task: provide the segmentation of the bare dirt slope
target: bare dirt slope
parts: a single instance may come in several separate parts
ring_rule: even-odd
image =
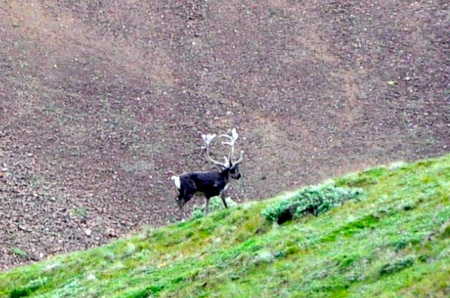
[[[168,177],[179,172],[211,168],[202,157],[200,132],[223,132],[235,126],[241,134],[240,146],[246,151],[246,160],[242,168],[245,178],[232,186],[230,193],[237,201],[261,199],[285,190],[379,163],[439,155],[450,150],[450,26],[448,2],[440,0],[416,1],[367,0],[361,1],[297,1],[290,0],[244,1],[144,1],[122,0],[69,1],[7,0],[0,3],[0,227],[0,266],[4,268],[50,255],[100,244],[144,225],[163,225],[183,216],[173,203],[176,191]]]

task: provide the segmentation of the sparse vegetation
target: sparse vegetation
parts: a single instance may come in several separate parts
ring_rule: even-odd
[[[225,208],[222,201],[220,197],[218,196],[219,197],[214,197],[210,199],[209,208],[210,212],[215,212],[220,210],[225,209]],[[193,209],[191,217],[195,219],[204,217],[204,214],[205,206],[195,206]],[[230,197],[226,197],[226,202],[229,208],[231,208],[237,206],[237,203],[233,201]]]
[[[23,258],[25,258],[27,255],[27,253],[23,250],[17,247],[13,247],[15,248],[12,248],[12,253],[17,256]]]
[[[443,297],[448,295],[450,288],[449,224],[450,220],[450,155],[441,158],[422,161],[397,167],[381,167],[338,178],[322,186],[306,188],[265,201],[244,203],[229,209],[223,209],[203,218],[196,218],[158,229],[148,229],[135,236],[90,250],[55,257],[46,261],[18,268],[0,274],[0,297],[42,296],[47,297],[196,297],[221,296],[251,297],[256,294],[266,297],[280,296],[313,297],[389,297],[394,296],[417,297]],[[298,202],[292,198],[312,197],[314,203],[319,192],[322,197],[347,198],[346,204],[324,209],[315,216],[295,217],[282,225],[272,225],[263,214],[284,202]],[[355,179],[371,183],[356,183],[364,192],[364,200],[348,199],[360,197],[361,190],[354,192],[350,187],[355,186]]]

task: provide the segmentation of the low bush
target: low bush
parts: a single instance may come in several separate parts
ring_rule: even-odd
[[[305,188],[286,199],[280,200],[263,210],[262,215],[269,221],[281,224],[293,218],[299,218],[307,214],[319,215],[337,206],[343,205],[343,201],[359,199],[363,194],[363,190],[358,188],[352,188],[348,189],[331,185],[324,185],[322,186]]]
[[[414,257],[412,256],[408,256],[401,259],[400,259],[393,263],[389,263],[382,266],[379,271],[380,276],[382,276],[394,273],[400,271],[413,265],[414,263]]]

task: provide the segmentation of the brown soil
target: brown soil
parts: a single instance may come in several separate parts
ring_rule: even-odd
[[[283,191],[377,164],[439,155],[450,151],[450,33],[448,0],[415,1],[368,0],[352,1],[269,0],[265,1],[167,1],[99,0],[73,1],[6,0],[0,3],[0,227],[0,268],[5,269],[25,262],[42,259],[54,254],[87,248],[104,243],[146,225],[159,226],[188,216],[189,208],[182,214],[174,204],[175,190],[169,176],[185,171],[211,169],[202,154],[200,132],[222,132],[236,126],[241,135],[240,146],[246,153],[242,171],[244,179],[231,185],[230,194],[237,201],[262,199]]]

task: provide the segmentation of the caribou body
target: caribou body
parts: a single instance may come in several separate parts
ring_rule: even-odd
[[[224,157],[224,163],[213,159],[210,155],[210,143],[216,138],[216,134],[208,135],[202,135],[202,138],[206,146],[205,149],[207,159],[214,164],[220,167],[220,171],[198,172],[185,173],[179,176],[173,176],[172,178],[179,192],[179,193],[176,199],[178,205],[181,209],[194,195],[203,195],[206,199],[205,214],[208,214],[209,200],[212,197],[220,195],[220,196],[225,207],[228,208],[225,200],[227,187],[231,179],[240,179],[241,175],[239,171],[239,165],[243,159],[243,151],[241,151],[239,159],[233,162],[234,146],[239,134],[233,129],[230,135],[226,134],[218,136],[221,138],[227,138],[229,142],[223,142],[222,144],[230,146],[230,150],[228,157]]]

